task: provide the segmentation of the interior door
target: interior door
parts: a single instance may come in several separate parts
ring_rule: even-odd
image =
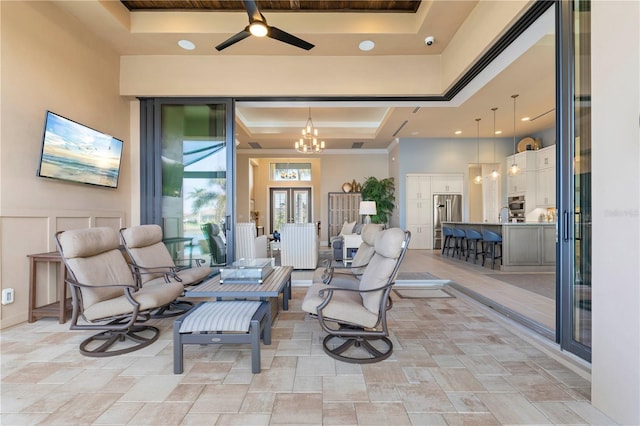
[[[280,230],[283,223],[306,223],[311,222],[311,188],[297,187],[291,187],[287,188],[270,188],[270,234],[275,230]]]

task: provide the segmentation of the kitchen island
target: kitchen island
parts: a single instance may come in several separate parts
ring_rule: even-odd
[[[556,261],[556,223],[543,222],[535,223],[495,223],[473,222],[443,222],[442,225],[464,229],[489,230],[502,235],[502,264],[500,270],[508,272],[554,272]]]

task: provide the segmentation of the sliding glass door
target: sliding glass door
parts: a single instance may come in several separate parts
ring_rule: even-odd
[[[211,264],[219,263],[216,254],[220,249],[205,230],[207,224],[216,225],[212,228],[219,231],[223,241],[230,226],[228,218],[233,217],[231,210],[233,195],[231,174],[234,144],[228,141],[233,134],[232,101],[154,99],[141,101],[143,127],[141,154],[143,201],[141,207],[142,223],[156,223],[162,226],[165,242],[175,258],[187,259],[202,258]],[[232,247],[226,247],[228,259]]]
[[[559,240],[558,263],[559,296],[558,311],[558,340],[562,348],[590,361],[591,357],[591,216],[591,139],[590,18],[590,1],[558,2],[560,35],[559,44],[560,48],[558,73],[559,79],[558,102],[559,114],[557,134],[562,142],[559,146],[559,213]]]

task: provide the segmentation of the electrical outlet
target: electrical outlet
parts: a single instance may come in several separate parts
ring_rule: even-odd
[[[2,298],[1,302],[3,305],[10,304],[14,302],[14,289],[10,288],[8,288],[2,290]]]

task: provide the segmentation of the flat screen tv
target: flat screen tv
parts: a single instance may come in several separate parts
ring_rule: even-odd
[[[123,147],[123,141],[95,130],[47,110],[40,161],[37,176],[112,188],[117,188]]]

